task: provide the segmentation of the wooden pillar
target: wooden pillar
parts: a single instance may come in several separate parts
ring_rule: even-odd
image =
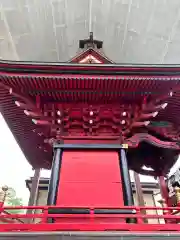
[[[134,176],[135,186],[136,194],[138,202],[138,205],[141,206],[145,206],[144,197],[143,198],[143,193],[141,185],[140,178],[138,173],[134,171]]]
[[[138,206],[145,206],[144,198],[143,195],[143,191],[141,185],[140,178],[138,173],[134,171],[133,174],[134,172],[134,180],[136,193],[138,204]],[[145,210],[141,210],[141,213],[145,215],[146,215],[146,210],[144,209]],[[144,222],[147,223],[148,223],[148,220],[147,219],[143,219]]]
[[[40,169],[35,169],[33,178],[32,179],[31,189],[30,194],[28,205],[29,206],[35,206],[37,204],[38,194],[38,190],[40,175]],[[32,214],[36,211],[33,209],[28,209],[27,212],[27,214]],[[29,218],[25,220],[28,223],[30,223],[34,221],[34,219],[31,219]]]
[[[38,190],[40,175],[40,169],[35,169],[33,179],[32,177],[32,182],[30,194],[28,205],[28,206],[32,206],[36,205],[37,201],[38,194]],[[28,212],[29,214],[29,211]]]
[[[168,206],[169,200],[168,188],[166,183],[165,180],[164,176],[159,176],[158,179],[160,190],[162,198],[163,199],[165,200],[167,206]]]

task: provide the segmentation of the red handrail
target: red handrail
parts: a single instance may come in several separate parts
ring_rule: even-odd
[[[144,210],[142,209],[147,210],[180,210],[180,207],[162,207],[146,206],[124,206],[122,207],[115,208],[111,207],[103,207],[103,209],[107,208],[108,209],[122,209],[122,210],[126,209],[139,210],[137,209]],[[40,206],[14,206],[16,207],[8,206],[3,206],[2,209],[7,210],[14,210],[27,209],[40,210],[52,208],[51,209],[67,208],[71,209],[72,208],[77,208],[77,207],[64,207],[56,205],[48,206],[42,206],[38,205]],[[83,209],[87,207],[78,207],[78,210],[79,209]],[[88,208],[93,210],[96,208]],[[100,209],[102,208],[97,208]]]
[[[119,207],[118,210],[128,210],[132,210],[132,213],[125,214],[117,212],[117,214],[111,213],[109,214],[105,213],[101,213],[101,208],[98,208],[99,213],[97,213],[96,208],[90,208],[88,213],[72,214],[74,213],[50,213],[47,211],[54,209],[73,209],[71,208],[63,208],[60,206],[19,206],[15,207],[7,206],[1,206],[0,213],[0,219],[17,219],[21,221],[21,219],[40,219],[40,223],[31,223],[31,224],[20,222],[22,223],[14,223],[0,224],[0,232],[3,231],[39,231],[72,230],[88,231],[90,230],[94,231],[113,230],[145,231],[180,231],[180,225],[176,223],[180,223],[180,215],[171,214],[175,211],[180,212],[180,207],[162,207],[146,206],[148,207],[135,206]],[[26,214],[25,213],[15,214],[9,213],[7,214],[1,213],[10,210],[19,210],[21,209],[42,210],[42,213],[38,213]],[[144,222],[144,219],[153,219],[164,220],[164,224],[160,223],[148,223]],[[149,214],[149,210],[150,211],[156,211],[158,210],[162,210],[162,214]],[[125,222],[128,219],[136,219],[136,221],[130,224]],[[56,224],[48,223],[48,219],[54,219],[55,223]],[[141,211],[144,210],[148,211],[148,214],[142,214]],[[117,210],[113,208],[106,208],[112,210]],[[77,207],[79,208],[72,208],[75,209],[86,209]]]

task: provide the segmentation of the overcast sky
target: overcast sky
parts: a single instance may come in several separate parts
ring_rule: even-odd
[[[0,186],[4,185],[4,184],[14,188],[16,191],[18,196],[23,198],[25,204],[27,203],[29,195],[29,192],[25,185],[25,180],[33,176],[33,173],[32,168],[27,161],[15,140],[12,134],[4,120],[1,114],[0,115],[0,164],[1,162],[0,169]],[[41,176],[44,177],[49,177],[50,173],[49,171],[42,171]],[[180,160],[178,160],[178,161],[175,165],[171,171],[172,172],[174,172],[180,164]],[[152,179],[148,177],[142,177],[141,180],[144,181],[151,181]]]
[[[0,159],[1,163],[0,168],[0,186],[4,185],[8,185],[9,187],[13,187],[16,191],[18,196],[23,198],[25,204],[27,203],[29,195],[29,191],[26,187],[25,182],[25,180],[33,176],[33,173],[32,168],[28,162],[27,161],[21,150],[15,140],[11,132],[3,118],[1,114],[0,115]],[[41,176],[45,177],[49,177],[49,171],[42,171]]]

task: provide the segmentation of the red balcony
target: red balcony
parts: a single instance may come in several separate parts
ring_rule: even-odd
[[[144,239],[148,240],[157,239],[180,239],[180,214],[180,207],[175,208],[171,207],[164,208],[158,207],[137,207],[135,206],[116,209],[110,208],[89,209],[87,208],[64,208],[56,206],[40,206],[24,207],[20,206],[15,208],[9,207],[0,207],[0,240],[16,240],[14,239],[23,240],[32,240],[36,239],[41,240],[67,240],[75,240],[79,239],[84,240],[97,240],[97,238],[108,240]],[[29,214],[22,213],[20,214],[9,214],[8,211],[17,210],[25,210],[30,209],[37,213]],[[154,214],[153,212],[157,212],[159,214]]]
[[[41,206],[25,207],[19,206],[21,207],[1,207],[0,222],[4,223],[0,225],[0,232],[15,232],[19,231],[30,232],[67,231],[120,231],[143,232],[155,232],[160,231],[169,232],[180,231],[180,215],[177,214],[180,212],[180,207],[169,207],[165,208],[157,207],[137,207],[135,206],[115,209],[111,208],[100,208],[96,209],[82,208],[64,208],[56,206]],[[23,210],[30,209],[37,213],[29,214],[22,213],[20,214],[9,214],[7,210],[16,210],[20,209]],[[154,210],[159,214],[153,214]]]

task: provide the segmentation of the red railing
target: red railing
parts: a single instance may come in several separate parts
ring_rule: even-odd
[[[139,207],[135,206],[118,208],[119,209],[107,208],[63,208],[59,206],[21,206],[19,207],[0,207],[0,222],[4,219],[16,219],[16,221],[11,223],[0,224],[0,232],[15,231],[103,231],[107,230],[112,231],[112,230],[121,231],[180,231],[180,215],[176,215],[173,213],[180,213],[180,207],[168,207],[164,208],[160,207]],[[40,213],[24,214],[26,213],[14,214],[6,214],[6,211],[11,210],[26,210],[29,209],[33,211],[40,211]],[[161,211],[161,213],[157,215],[157,211]],[[146,214],[143,213],[146,211]]]

